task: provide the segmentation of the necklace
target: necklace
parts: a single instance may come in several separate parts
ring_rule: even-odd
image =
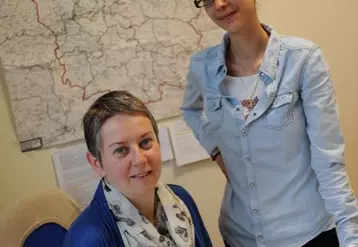
[[[243,77],[239,69],[236,65],[236,60],[232,51],[230,45],[228,45],[227,59],[230,64],[231,68],[235,71],[238,76],[240,81],[244,86],[248,94],[249,98],[247,99],[242,100],[241,103],[243,105],[244,109],[244,113],[245,119],[246,119],[251,110],[255,107],[259,100],[257,96],[255,98],[254,96],[256,92],[259,82],[259,77],[258,73],[254,83],[254,87],[251,93],[251,95],[248,89],[242,78]]]
[[[231,67],[234,68],[239,77],[238,77],[241,83],[245,88],[249,97],[249,99],[242,100],[241,102],[242,104],[248,111],[245,115],[249,114],[247,113],[252,110],[256,105],[258,101],[258,98],[256,97],[254,98],[258,85],[259,81],[259,77],[257,73],[257,75],[254,83],[254,87],[251,93],[243,80],[240,72],[238,68],[231,62]]]
[[[254,96],[256,92],[259,80],[259,76],[257,75],[254,83],[254,87],[250,95],[248,88],[245,83],[242,79],[242,77],[239,77],[240,82],[243,84],[249,96],[249,99],[246,99],[242,101],[242,105],[248,109],[250,111],[254,108],[258,101],[258,99],[256,96],[254,99]]]

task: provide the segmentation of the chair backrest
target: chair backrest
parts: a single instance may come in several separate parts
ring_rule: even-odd
[[[81,211],[79,205],[71,198],[59,189],[51,189],[32,195],[23,197],[7,205],[0,213],[0,247],[7,247],[53,247],[62,246],[63,241],[66,233],[73,221],[77,218]]]
[[[56,223],[45,223],[37,228],[33,231],[26,237],[22,246],[23,247],[63,247],[63,242],[67,231],[68,230]]]

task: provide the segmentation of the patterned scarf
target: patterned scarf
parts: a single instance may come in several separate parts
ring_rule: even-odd
[[[114,215],[121,235],[124,243],[126,247],[191,247],[195,246],[194,239],[195,234],[190,213],[185,204],[173,192],[168,186],[159,182],[156,188],[156,192],[159,202],[155,226],[145,217],[140,214],[136,207],[121,193],[111,185],[103,179],[102,186],[103,184],[104,193],[110,209]]]

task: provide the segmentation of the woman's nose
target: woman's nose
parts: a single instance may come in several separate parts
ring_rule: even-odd
[[[132,149],[133,154],[132,157],[132,162],[133,166],[140,166],[144,165],[147,161],[147,159],[145,155],[145,150],[143,150],[139,147],[136,147]]]
[[[216,10],[219,10],[225,8],[228,4],[228,0],[215,0],[214,2]]]

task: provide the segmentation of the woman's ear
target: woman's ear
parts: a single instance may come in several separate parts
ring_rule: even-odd
[[[86,155],[86,157],[88,161],[92,168],[99,177],[103,178],[105,176],[105,172],[104,172],[102,167],[100,161],[96,158],[89,152],[87,152]]]

